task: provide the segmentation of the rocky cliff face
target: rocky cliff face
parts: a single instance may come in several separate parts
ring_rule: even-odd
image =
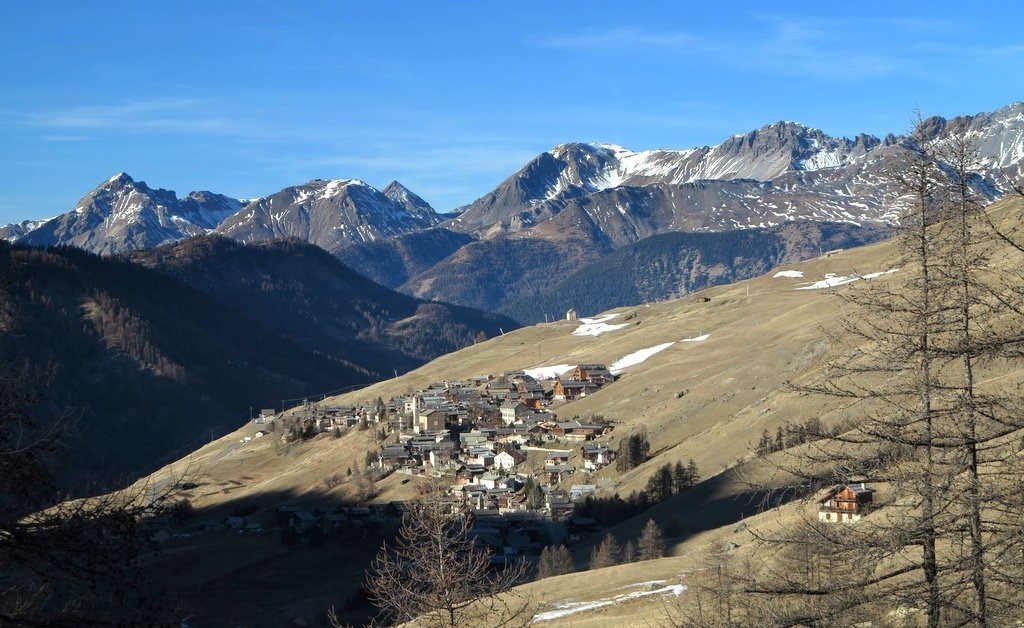
[[[610,144],[562,144],[538,156],[486,195],[464,208],[445,226],[487,238],[535,230],[567,208],[579,208],[615,242],[620,244],[624,233],[634,232],[641,237],[656,232],[687,230],[719,231],[739,228],[766,227],[792,220],[843,221],[885,223],[896,218],[892,205],[901,192],[888,175],[905,139],[891,135],[883,139],[861,134],[852,139],[831,137],[819,130],[791,122],[780,122],[728,139],[716,146],[681,150],[656,150],[636,152]],[[1024,104],[1016,103],[996,111],[946,120],[932,117],[924,125],[941,145],[955,132],[965,130],[978,147],[980,175],[975,190],[988,201],[998,197],[1019,174],[1024,155]],[[540,228],[541,232],[555,232],[556,228]]]
[[[428,228],[438,223],[440,219],[430,206],[398,184],[389,185],[390,196],[359,180],[329,180],[315,179],[305,184],[286,188],[276,193],[249,203],[217,226],[216,232],[242,242],[249,242],[295,238],[314,244],[334,253],[349,244],[374,241]]]
[[[179,200],[173,190],[151,189],[143,182],[138,182],[121,172],[100,185],[80,200],[74,209],[47,221],[16,239],[21,243],[44,246],[71,245],[99,254],[114,254],[141,248],[148,248],[189,237],[207,233],[223,220],[241,207],[241,201],[209,192],[194,192]]]

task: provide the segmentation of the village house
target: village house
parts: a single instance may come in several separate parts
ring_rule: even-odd
[[[547,398],[543,386],[531,379],[530,381],[521,381],[517,382],[517,387],[519,395],[518,398],[519,402],[533,409],[538,409],[544,406],[547,402]]]
[[[546,496],[547,507],[552,521],[562,521],[573,515],[575,506],[573,502],[564,491],[553,491],[548,492]]]
[[[446,397],[450,403],[467,404],[476,402],[480,400],[481,394],[478,389],[471,387],[460,387],[456,388],[449,388],[446,392]]]
[[[511,382],[503,381],[491,381],[486,385],[485,389],[488,396],[495,400],[503,401],[509,398],[518,397],[518,389],[517,385]]]
[[[317,519],[313,514],[305,510],[299,510],[292,513],[288,521],[288,527],[292,529],[296,534],[304,534],[316,523]]]
[[[574,380],[587,381],[600,386],[614,381],[614,377],[606,365],[602,364],[581,364],[576,367],[568,379]]]
[[[507,492],[497,497],[497,506],[500,514],[518,513],[527,511],[526,496],[512,492]]]
[[[575,501],[580,499],[597,491],[596,485],[588,485],[571,485],[569,492],[569,496],[570,500]]]
[[[344,528],[348,526],[349,522],[349,518],[344,513],[328,513],[322,518],[321,523],[324,533],[328,535],[334,535],[339,533]]]
[[[544,467],[556,466],[568,464],[570,456],[570,452],[566,451],[553,451],[545,455]]]
[[[466,459],[467,465],[479,465],[485,468],[490,468],[494,465],[495,457],[495,453],[490,449],[483,447],[473,447],[468,450]]]
[[[488,435],[478,430],[472,430],[472,431],[459,434],[460,443],[464,450],[473,447],[485,446],[489,439]]]
[[[525,425],[519,425],[511,427],[498,428],[494,436],[494,442],[509,445],[516,445],[521,446],[527,444],[531,439],[531,435],[530,428]]]
[[[600,387],[593,383],[585,381],[569,380],[556,380],[553,387],[553,396],[554,400],[571,401],[584,397],[597,391]]]
[[[445,428],[447,416],[446,412],[440,408],[436,408],[431,410],[419,413],[417,418],[416,427],[421,431],[426,431],[441,430]]]
[[[482,465],[470,465],[462,464],[457,467],[455,471],[456,482],[456,486],[477,485],[476,479],[486,471]]]
[[[570,475],[575,472],[575,466],[568,464],[570,452],[553,452],[546,455],[543,471],[546,475],[546,481],[550,484],[556,484],[560,482],[564,476]]]
[[[511,425],[515,423],[520,423],[524,418],[532,413],[531,408],[517,400],[509,399],[502,403],[500,407],[501,417],[505,425]]]
[[[478,477],[477,475],[476,481],[479,485],[487,489],[492,489],[496,488],[497,484],[500,480],[500,475],[493,471],[488,471]],[[490,507],[488,506],[477,506],[480,507]]]
[[[615,452],[606,444],[586,443],[581,446],[581,453],[583,460],[583,469],[589,471],[596,471],[613,461],[615,456]]]
[[[535,410],[522,418],[523,425],[529,426],[548,421],[553,422],[556,420],[557,416],[553,413],[547,410]]]
[[[604,426],[583,424],[576,420],[573,421],[563,422],[556,423],[551,429],[551,432],[554,437],[560,440],[571,441],[581,441],[592,440],[604,432]]]
[[[382,446],[378,458],[379,465],[383,468],[409,466],[416,461],[410,451],[404,444],[395,443]]]
[[[441,450],[431,449],[427,455],[427,461],[430,466],[435,468],[444,467],[451,467],[455,465],[455,459],[453,454],[453,450]]]
[[[494,462],[495,468],[504,471],[510,471],[527,459],[527,453],[517,450],[505,450],[495,455]]]
[[[873,498],[874,490],[863,483],[838,487],[830,491],[825,498],[819,501],[819,521],[827,522],[848,523],[859,521],[864,514],[873,506]]]

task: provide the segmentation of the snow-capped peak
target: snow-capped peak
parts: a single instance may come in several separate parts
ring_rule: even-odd
[[[106,182],[107,184],[120,183],[135,183],[131,176],[126,173],[122,171],[116,174],[109,178]]]

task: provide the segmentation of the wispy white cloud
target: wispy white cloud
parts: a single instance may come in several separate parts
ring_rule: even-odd
[[[181,132],[222,133],[238,131],[238,123],[226,117],[213,115],[199,101],[188,99],[147,99],[120,103],[59,108],[29,113],[13,114],[17,121],[26,126],[48,129],[112,131],[158,131],[162,130]],[[74,137],[74,134],[52,134],[48,137]]]
[[[39,139],[48,142],[80,142],[87,141],[91,138],[86,135],[55,134],[54,134],[41,135]]]
[[[951,22],[936,19],[886,18],[851,20],[781,14],[755,14],[738,18],[748,22],[748,28],[718,31],[713,33],[631,27],[579,33],[538,35],[526,40],[533,46],[558,50],[626,55],[635,54],[649,60],[651,53],[658,53],[669,62],[689,60],[702,69],[720,66],[759,72],[831,78],[839,81],[869,79],[912,71],[919,64],[915,62],[915,46],[951,46],[950,33],[955,31]],[[1015,54],[1014,46],[1003,49],[1004,54]]]
[[[607,50],[622,49],[637,49],[666,48],[673,49],[699,43],[698,39],[686,33],[678,32],[659,32],[647,31],[637,28],[618,28],[610,30],[571,35],[545,35],[533,37],[529,42],[535,45],[548,48],[586,50],[603,49]]]

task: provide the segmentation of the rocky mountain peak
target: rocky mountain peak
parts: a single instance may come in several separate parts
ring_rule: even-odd
[[[288,187],[268,196],[248,204],[217,226],[217,232],[240,241],[249,242],[287,238],[297,238],[317,245],[331,252],[336,252],[352,243],[374,241],[378,239],[430,227],[441,220],[426,203],[409,191],[408,204],[395,200],[362,181],[354,179],[325,180],[315,179],[302,185]],[[424,204],[425,209],[413,207],[413,196]]]
[[[114,175],[108,179],[104,185],[114,185],[119,186],[134,183],[134,179],[129,175],[123,171]]]
[[[240,207],[241,203],[235,199],[207,192],[195,192],[180,201],[174,191],[158,188],[153,190],[144,181],[137,181],[122,171],[103,182],[79,200],[74,209],[44,222],[18,238],[19,242],[46,246],[69,244],[100,254],[122,253],[139,248],[146,248],[205,233]]]
[[[435,211],[429,203],[396,180],[394,180],[386,186],[382,192],[387,198],[400,205],[406,208],[410,213],[428,216],[436,215]]]

